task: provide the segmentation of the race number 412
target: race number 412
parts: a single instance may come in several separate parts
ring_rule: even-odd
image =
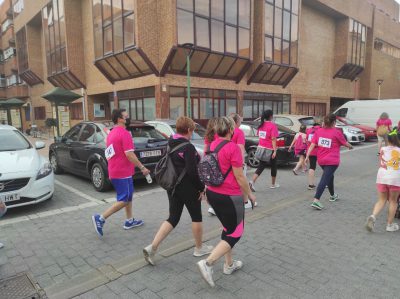
[[[327,148],[331,148],[332,142],[332,140],[327,138],[320,137],[318,141],[318,146],[321,147]]]

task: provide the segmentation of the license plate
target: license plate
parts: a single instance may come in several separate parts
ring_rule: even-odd
[[[16,201],[20,200],[20,195],[18,194],[11,194],[9,195],[4,195],[0,196],[0,201],[7,202]]]
[[[155,151],[150,151],[140,152],[140,156],[141,158],[150,157],[161,156],[161,150],[153,150]]]

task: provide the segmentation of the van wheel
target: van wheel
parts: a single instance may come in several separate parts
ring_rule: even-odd
[[[52,169],[55,175],[56,174],[61,174],[63,173],[63,169],[59,166],[58,160],[56,154],[57,153],[51,152],[50,157],[50,162]]]
[[[92,166],[91,171],[91,178],[92,184],[96,190],[97,191],[101,192],[108,191],[111,187],[111,183],[107,177],[103,168],[99,163],[96,163]]]

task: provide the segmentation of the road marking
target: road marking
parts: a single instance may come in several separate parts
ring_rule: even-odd
[[[377,144],[373,144],[369,145],[363,146],[355,148],[354,148],[351,150],[346,150],[340,153],[343,154],[356,151],[360,150],[367,149],[374,147],[377,147]]]
[[[58,180],[55,180],[55,184],[56,184],[71,192],[72,192],[77,195],[90,201],[93,202],[101,203],[102,201],[93,197],[78,190],[68,185],[63,183]]]

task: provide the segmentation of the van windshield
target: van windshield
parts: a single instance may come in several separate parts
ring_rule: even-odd
[[[349,125],[359,125],[359,123],[357,123],[347,118],[343,118],[343,121]]]

